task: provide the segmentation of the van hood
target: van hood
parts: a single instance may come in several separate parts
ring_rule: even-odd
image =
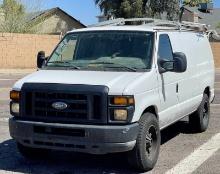
[[[109,89],[109,94],[120,95],[122,95],[125,88],[137,78],[143,74],[143,72],[112,72],[84,71],[76,71],[56,70],[41,70],[31,74],[16,82],[13,88],[13,90],[19,90],[21,89],[23,84],[26,83],[47,83],[68,84],[74,84],[95,85],[100,85],[107,86]]]

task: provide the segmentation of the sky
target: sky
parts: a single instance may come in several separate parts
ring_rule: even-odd
[[[97,19],[96,16],[100,15],[101,12],[100,12],[99,8],[95,6],[94,0],[45,0],[47,3],[44,8],[60,7],[61,8],[75,18],[83,23],[83,24],[88,25],[92,24],[97,23]]]
[[[92,24],[97,23],[97,19],[96,16],[100,15],[101,12],[100,12],[99,8],[95,6],[94,0],[45,0],[43,1],[48,3],[46,5],[45,3],[43,9],[47,9],[55,7],[59,7],[61,8],[68,13],[78,20],[82,22],[83,24],[88,25]],[[214,6],[220,8],[220,0],[213,0],[214,4]]]

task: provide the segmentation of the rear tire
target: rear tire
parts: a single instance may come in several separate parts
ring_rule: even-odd
[[[145,113],[141,118],[139,122],[139,131],[135,146],[133,150],[129,152],[128,153],[128,160],[129,164],[140,171],[144,172],[149,171],[153,169],[158,159],[159,153],[160,148],[161,138],[158,120],[157,119],[155,115],[151,113]]]
[[[204,94],[203,97],[203,99],[198,109],[194,113],[189,116],[189,122],[193,130],[195,130],[197,132],[203,132],[207,130],[209,124],[210,114],[210,105],[209,98],[207,94]]]
[[[28,147],[21,144],[17,142],[17,147],[18,151],[22,154],[21,155],[27,159],[31,160],[44,159],[49,155],[50,150],[42,149]]]

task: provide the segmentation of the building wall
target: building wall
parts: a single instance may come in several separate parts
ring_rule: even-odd
[[[182,21],[188,21],[193,22],[194,18],[192,13],[186,10],[185,9],[183,16],[182,17]]]
[[[52,50],[53,50],[60,39],[60,36],[56,35],[45,35],[23,34],[16,34],[4,33],[0,33],[0,69],[21,68],[35,68],[36,66],[36,61],[37,53],[42,50],[46,52],[47,55],[51,54]]]
[[[212,42],[211,44],[213,52],[213,53],[215,60],[215,64],[216,68],[220,68],[220,42]]]
[[[198,14],[194,12],[190,12],[187,10],[185,10],[183,16],[182,17],[182,21],[197,22],[199,22],[199,15]]]
[[[36,21],[39,23],[33,27],[32,30],[34,32],[38,34],[43,34],[60,33],[65,33],[71,30],[76,29],[82,28],[82,25],[76,21],[75,21],[71,18],[60,11],[57,11],[57,12],[50,16],[45,19],[39,19],[42,21]]]

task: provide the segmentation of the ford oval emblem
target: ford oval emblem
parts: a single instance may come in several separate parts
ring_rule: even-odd
[[[68,106],[66,103],[62,102],[54,102],[53,104],[52,102],[52,107],[58,110],[63,110],[67,108]]]

